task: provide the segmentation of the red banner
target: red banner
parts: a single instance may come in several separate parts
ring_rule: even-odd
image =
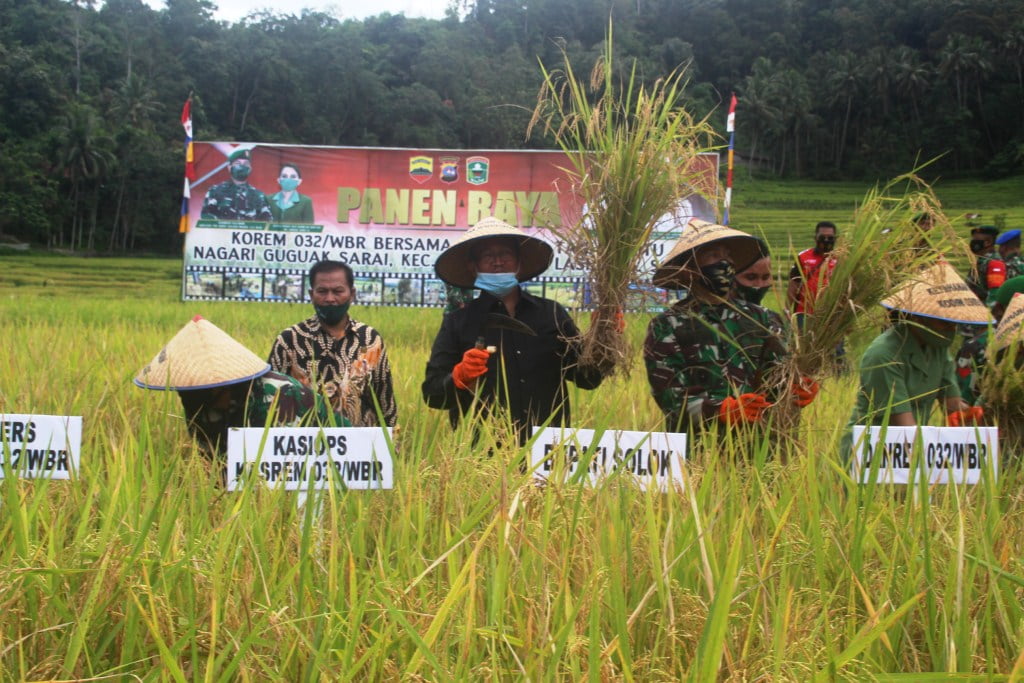
[[[316,261],[330,259],[348,262],[356,272],[360,303],[421,306],[443,305],[446,291],[433,272],[434,259],[469,226],[490,215],[556,243],[549,231],[550,226],[575,224],[581,211],[562,167],[568,165],[562,152],[338,148],[226,143],[194,143],[196,179],[191,185],[190,222],[194,227],[186,236],[184,299],[306,300],[305,274]],[[572,306],[582,304],[584,274],[558,250],[552,268],[526,287]],[[697,195],[684,202],[683,212],[714,221],[714,207]],[[675,240],[669,229],[652,246],[652,263]],[[717,183],[717,155],[705,156],[707,181]]]

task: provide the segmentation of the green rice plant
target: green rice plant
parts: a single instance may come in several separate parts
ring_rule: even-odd
[[[596,309],[591,326],[583,336],[582,362],[602,367],[628,369],[633,359],[623,337],[616,331],[631,283],[643,278],[639,270],[658,220],[675,213],[680,200],[695,192],[708,192],[700,182],[701,172],[695,161],[698,154],[711,149],[713,130],[706,120],[696,120],[682,105],[686,83],[686,70],[681,68],[647,86],[641,81],[635,62],[624,77],[615,59],[612,26],[610,22],[604,48],[586,81],[576,75],[567,53],[563,51],[563,68],[551,71],[542,66],[544,80],[527,134],[539,125],[566,152],[571,191],[582,205],[582,217],[577,225],[551,227],[574,261],[589,273]]]
[[[251,482],[237,493],[223,491],[220,470],[201,456],[187,434],[176,394],[140,390],[129,383],[136,370],[191,316],[200,312],[262,356],[279,330],[310,314],[306,306],[176,301],[171,289],[164,297],[121,299],[66,292],[61,297],[0,298],[8,345],[0,355],[0,407],[3,411],[82,415],[85,423],[81,474],[73,481],[0,480],[0,679],[227,680],[529,679],[734,680],[1001,680],[1021,677],[1024,640],[1024,492],[1019,468],[1005,468],[997,479],[975,487],[930,487],[914,497],[891,486],[853,484],[837,449],[857,389],[852,377],[827,378],[791,441],[695,438],[690,451],[683,491],[642,491],[621,475],[590,485],[555,480],[540,488],[519,465],[527,454],[506,437],[498,419],[449,428],[446,414],[423,407],[418,389],[441,311],[355,307],[352,314],[381,330],[388,344],[399,408],[394,490],[383,492],[328,490],[298,509],[294,495]],[[643,377],[618,375],[594,391],[570,391],[578,427],[648,430],[663,424]],[[644,334],[644,316],[629,314],[625,333],[635,344]]]

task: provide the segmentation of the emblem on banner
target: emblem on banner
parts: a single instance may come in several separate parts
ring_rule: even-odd
[[[441,168],[440,175],[441,182],[449,183],[456,182],[459,178],[458,165],[459,157],[441,157],[439,160]]]
[[[432,177],[433,173],[433,159],[428,156],[414,156],[409,159],[409,174],[417,183],[424,183]]]
[[[474,156],[467,159],[467,180],[470,184],[479,185],[487,183],[489,178],[489,159],[485,157]]]

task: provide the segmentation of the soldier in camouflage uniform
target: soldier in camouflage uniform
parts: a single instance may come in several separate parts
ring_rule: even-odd
[[[980,333],[964,342],[955,356],[957,382],[961,397],[972,405],[979,405],[983,402],[980,390],[980,377],[987,363],[987,352],[989,333],[986,327]],[[1007,280],[994,294],[990,311],[997,322],[1001,320],[1013,296],[1018,293],[1024,293],[1024,275]]]
[[[135,383],[142,388],[176,390],[182,403],[189,431],[208,455],[222,454],[226,451],[228,430],[233,427],[296,426],[350,426],[344,417],[331,412],[326,401],[292,377],[270,371],[270,366],[211,323],[196,315],[136,377]]]
[[[1006,265],[1006,276],[1008,280],[1020,276],[1024,276],[1024,258],[1021,257],[1020,250],[1021,229],[1014,229],[1001,234],[996,240],[1000,256]]]
[[[991,296],[1005,281],[1007,277],[1006,265],[1000,258],[995,246],[995,240],[999,233],[997,226],[984,225],[972,228],[971,232],[970,249],[977,257],[976,266],[967,272],[965,280],[973,292],[984,302],[991,304]]]
[[[247,149],[238,149],[229,156],[229,169],[231,180],[213,186],[207,192],[201,212],[201,218],[210,219],[257,221],[269,221],[273,219],[269,203],[264,193],[251,186],[247,181],[251,171],[251,151]]]
[[[686,290],[682,299],[651,321],[644,344],[644,359],[651,392],[665,416],[668,431],[699,430],[714,421],[726,424],[760,421],[765,410],[772,404],[778,384],[777,371],[786,354],[786,331],[779,316],[758,305],[732,297],[737,262],[742,269],[765,255],[756,239],[739,231],[694,219],[685,227],[677,243],[655,275],[654,284],[660,287]],[[818,388],[809,386],[795,397],[800,406],[809,404]]]

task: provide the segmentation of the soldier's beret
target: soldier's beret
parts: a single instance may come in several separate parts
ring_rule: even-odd
[[[994,237],[998,236],[1000,231],[998,227],[993,225],[984,225],[980,226],[974,227],[971,230],[972,233],[978,232]]]
[[[1003,245],[1013,240],[1020,239],[1021,235],[1021,229],[1014,229],[1005,232],[999,235],[996,240],[996,245]]]
[[[231,153],[228,158],[229,163],[239,159],[245,159],[251,161],[251,149],[237,149]]]

